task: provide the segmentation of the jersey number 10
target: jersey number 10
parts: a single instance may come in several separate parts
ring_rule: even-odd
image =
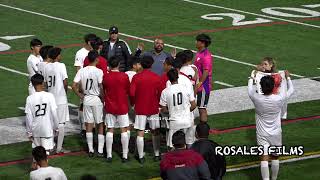
[[[182,94],[181,92],[177,93],[177,97],[175,93],[174,95],[173,93],[173,105],[176,106],[176,102],[177,100],[177,105],[181,105],[182,103]]]

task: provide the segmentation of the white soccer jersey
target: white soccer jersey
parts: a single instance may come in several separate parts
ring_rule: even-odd
[[[27,67],[29,75],[29,79],[31,79],[31,77],[37,73],[39,73],[38,70],[39,72],[38,68],[38,64],[43,61],[42,57],[40,56],[36,56],[32,54],[30,54],[27,60]]]
[[[59,121],[57,117],[57,111],[56,113],[57,106],[55,102],[54,96],[50,93],[42,91],[40,92],[35,92],[34,94],[30,95],[27,97],[25,110],[26,116],[26,129],[28,134],[33,136],[34,137],[52,137],[53,135],[53,130],[58,128],[58,125]]]
[[[188,66],[183,66],[180,70],[180,72],[188,76],[189,80],[190,78],[193,85],[195,84],[195,78],[194,80],[195,73],[194,69],[190,66],[192,65],[186,65]]]
[[[74,66],[77,66],[81,68],[83,67],[83,64],[85,59],[88,55],[89,51],[87,49],[83,48],[79,49],[81,50],[78,50],[75,56],[75,59]]]
[[[100,98],[97,96],[100,96],[100,91],[99,84],[101,84],[103,79],[103,72],[102,70],[97,68],[94,66],[86,66],[86,67],[79,70],[76,75],[74,79],[74,82],[78,83],[81,82],[81,85],[85,95],[84,100],[84,105],[90,105],[88,106],[95,105],[100,105],[101,103]]]
[[[170,129],[178,129],[187,128],[191,126],[192,125],[190,119],[190,106],[191,106],[190,102],[195,100],[194,94],[193,91],[187,90],[183,84],[174,84],[164,89],[161,94],[160,103],[161,106],[167,106],[169,111]]]
[[[134,71],[126,71],[125,73],[128,75],[130,83],[131,83],[133,76],[137,73]]]
[[[49,63],[47,62],[43,61],[39,63],[38,66],[38,73],[44,76],[44,74],[45,66]]]
[[[42,167],[38,169],[31,172],[30,175],[30,180],[48,180],[46,179],[55,180],[67,180],[67,178],[65,174],[61,168],[58,168],[49,166],[47,167]]]
[[[56,62],[52,63],[49,63],[45,66],[44,77],[46,84],[47,82],[48,91],[54,95],[56,102],[57,105],[66,104],[67,104],[67,97],[63,81],[68,78],[66,67],[64,63]]]
[[[253,79],[250,79],[248,83],[248,93],[250,98],[254,104],[255,108],[256,116],[255,114],[256,120],[256,131],[258,135],[265,136],[276,135],[280,133],[281,133],[281,110],[283,106],[286,101],[292,94],[294,90],[293,89],[292,81],[288,78],[288,90],[286,95],[280,95],[282,94],[277,95],[273,94],[269,95],[262,95],[256,92],[256,88],[253,84]]]

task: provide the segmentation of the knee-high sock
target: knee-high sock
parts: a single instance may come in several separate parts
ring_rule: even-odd
[[[152,136],[153,147],[154,149],[155,156],[159,156],[160,154],[160,136],[158,135],[154,135],[156,136]]]
[[[269,172],[268,161],[261,161],[261,171],[262,179],[265,180],[269,180],[270,179],[269,174]]]
[[[137,146],[139,157],[139,158],[143,158],[144,156],[144,137],[137,136],[137,141],[136,139]]]
[[[88,132],[87,134],[86,132],[87,145],[88,143],[89,152],[94,152],[93,145],[93,133],[92,132]]]
[[[103,151],[105,140],[105,136],[102,134],[98,134],[98,153],[103,153]]]
[[[127,132],[123,132],[122,134],[121,132],[121,141],[123,154],[123,158],[127,159],[128,153],[128,144],[129,146],[128,139],[128,134]]]
[[[128,138],[128,144],[130,141],[130,137],[131,133],[130,130],[127,130]]]
[[[106,137],[106,143],[107,157],[112,157],[112,151],[113,137],[113,133],[109,132],[107,132]]]
[[[272,180],[276,180],[278,175],[279,169],[279,160],[272,160],[271,162],[271,166],[272,176],[271,175],[272,179],[271,177]]]
[[[57,144],[57,150],[58,152],[62,150],[62,148],[64,137],[65,131],[64,133],[64,128],[65,124],[59,124],[59,126],[58,131],[59,129]]]

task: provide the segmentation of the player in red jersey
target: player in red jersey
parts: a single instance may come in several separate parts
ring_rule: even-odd
[[[139,161],[142,165],[144,162],[144,132],[147,122],[149,123],[149,126],[152,130],[152,137],[153,145],[155,156],[156,161],[160,160],[160,141],[159,130],[160,126],[159,117],[159,101],[161,93],[160,78],[157,74],[153,73],[150,69],[154,61],[152,57],[146,56],[142,58],[141,64],[143,68],[143,71],[135,75],[132,80],[130,88],[130,96],[131,102],[135,107],[135,111],[136,115],[134,128],[138,130],[137,142],[137,146],[139,157]]]
[[[106,137],[107,161],[110,162],[112,161],[112,155],[113,133],[113,129],[120,127],[121,131],[121,140],[123,156],[122,162],[127,162],[128,158],[128,149],[129,141],[128,136],[127,129],[129,125],[128,109],[128,102],[130,83],[129,78],[126,73],[119,71],[119,67],[120,61],[117,57],[114,56],[110,58],[109,62],[110,72],[104,76],[103,84],[105,97],[104,95],[105,104],[104,106],[106,114],[106,123],[108,130]]]

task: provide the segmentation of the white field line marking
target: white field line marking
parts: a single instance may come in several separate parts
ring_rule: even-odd
[[[13,40],[22,38],[31,37],[35,35],[22,35],[20,36],[6,36],[0,37],[1,39],[8,40]]]
[[[319,69],[320,71],[320,68],[316,68]]]
[[[320,154],[315,154],[317,155],[312,155],[300,157],[284,160],[280,160],[281,165],[282,163],[286,163],[300,161],[304,160],[311,159],[319,158],[320,156]],[[227,172],[231,172],[238,171],[246,169],[257,168],[255,167],[260,167],[260,164],[253,164],[255,165],[250,165],[237,168],[235,168],[227,169]]]
[[[229,87],[234,87],[234,85],[229,84],[222,82],[218,81],[214,81],[214,83],[218,84]]]
[[[8,68],[0,65],[0,69],[1,69],[11,72],[22,75],[26,76],[30,76],[28,74],[23,72]],[[72,89],[71,86],[68,86],[68,89]]]
[[[320,7],[320,4],[314,4],[312,5],[301,5],[304,7],[311,8],[315,8]]]
[[[95,29],[108,32],[109,30],[107,29],[89,25],[87,24],[82,23],[69,20],[61,18],[48,15],[41,13],[36,12],[10,6],[3,4],[0,3],[0,6],[16,10],[24,12],[41,16],[56,20],[65,22],[77,25],[84,27]],[[217,58],[232,62],[249,66],[255,67],[255,65],[250,63],[245,62],[221,56],[215,54],[214,57]],[[132,38],[148,42],[153,43],[155,42],[152,40],[139,37],[123,33],[118,33],[121,35]],[[186,50],[186,48],[181,47],[172,45],[170,44],[165,44],[166,46],[182,50]],[[299,75],[298,75],[297,77],[304,77]],[[194,54],[196,51],[193,50]],[[291,75],[295,76],[294,74]]]
[[[19,107],[17,108],[23,111],[25,110],[25,107]]]
[[[263,17],[271,19],[279,20],[296,24],[307,26],[311,27],[320,28],[320,26],[315,25],[311,24],[309,24],[301,22],[290,20],[282,18],[275,17],[261,14],[254,13],[246,11],[230,8],[216,5],[204,3],[196,1],[188,0],[182,0],[182,1],[191,3],[206,6],[213,7],[227,10],[241,13],[253,15],[261,17]]]

